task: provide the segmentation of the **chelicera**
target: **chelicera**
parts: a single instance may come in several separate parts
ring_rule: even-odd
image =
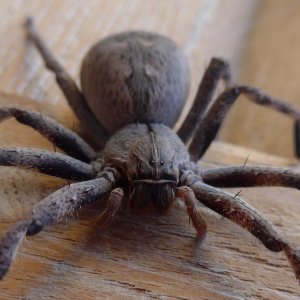
[[[238,98],[242,94],[255,103],[270,107],[295,119],[296,126],[296,143],[299,144],[298,132],[299,110],[252,87],[232,84],[228,64],[221,59],[213,58],[204,74],[191,109],[177,133],[171,129],[179,117],[188,94],[189,76],[187,60],[175,43],[160,35],[144,32],[127,32],[111,36],[99,42],[91,48],[83,60],[81,72],[82,93],[69,75],[56,60],[37,32],[31,20],[27,20],[26,27],[28,36],[40,53],[47,68],[55,74],[58,84],[81,123],[94,139],[94,149],[78,135],[52,119],[39,113],[15,107],[0,107],[0,121],[13,117],[21,123],[33,127],[66,153],[62,154],[35,149],[18,148],[0,148],[0,165],[25,168],[74,181],[45,198],[34,206],[31,213],[7,232],[0,242],[0,279],[5,276],[24,237],[37,234],[46,226],[79,208],[95,201],[105,201],[105,208],[101,218],[102,225],[108,225],[124,203],[132,213],[166,214],[177,197],[183,201],[199,237],[205,236],[207,225],[196,206],[198,201],[244,228],[256,237],[271,251],[285,253],[298,280],[300,276],[300,252],[293,248],[260,213],[238,196],[222,191],[219,187],[283,186],[300,189],[300,173],[292,170],[261,166],[235,166],[204,170],[196,163],[203,155],[216,135],[227,113]],[[220,81],[224,82],[226,89],[214,100],[215,88]]]

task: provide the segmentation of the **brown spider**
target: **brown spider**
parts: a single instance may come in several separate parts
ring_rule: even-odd
[[[67,73],[56,60],[36,31],[31,20],[26,23],[28,35],[41,54],[48,69],[55,73],[57,81],[72,108],[83,125],[93,137],[98,153],[76,134],[52,119],[39,113],[14,107],[0,108],[0,121],[13,117],[20,122],[38,131],[68,155],[35,149],[15,148],[0,148],[0,165],[26,168],[50,175],[81,182],[65,186],[36,204],[26,219],[16,224],[0,241],[0,280],[5,276],[25,235],[35,235],[48,225],[71,213],[76,209],[107,196],[101,220],[105,226],[113,219],[122,203],[126,203],[131,213],[153,213],[164,214],[169,210],[176,197],[184,201],[190,218],[200,238],[205,235],[207,225],[197,209],[197,200],[246,229],[256,237],[270,250],[276,252],[284,251],[294,270],[297,280],[300,276],[300,253],[289,244],[261,214],[239,197],[223,191],[216,187],[259,186],[284,186],[300,189],[300,173],[286,169],[257,166],[237,166],[203,170],[196,163],[203,155],[216,135],[227,113],[241,93],[255,103],[267,106],[290,116],[296,120],[300,120],[300,111],[281,101],[267,95],[255,88],[247,86],[234,86],[231,82],[229,67],[222,59],[212,59],[201,82],[191,110],[176,135],[171,128],[177,120],[188,95],[189,77],[187,61],[180,49],[170,40],[157,34],[142,32],[126,32],[109,37],[97,43],[87,54],[83,62],[81,72],[82,93]],[[222,79],[227,89],[213,101],[213,97],[216,86]]]

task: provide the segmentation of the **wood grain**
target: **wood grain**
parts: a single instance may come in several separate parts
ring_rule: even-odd
[[[283,254],[270,253],[255,239],[243,230],[207,209],[201,206],[204,218],[208,221],[209,231],[207,239],[200,244],[195,239],[195,231],[191,226],[184,208],[178,205],[165,217],[134,217],[123,212],[112,226],[103,232],[97,226],[97,219],[101,211],[101,202],[80,211],[77,215],[48,228],[39,235],[27,239],[21,248],[8,276],[0,285],[0,298],[5,299],[215,299],[298,299],[300,290],[289,265]],[[78,77],[80,61],[88,47],[99,38],[118,31],[132,29],[146,29],[162,33],[174,39],[185,48],[192,66],[192,96],[210,56],[222,54],[237,66],[241,49],[233,45],[241,45],[246,36],[247,23],[251,20],[254,1],[172,1],[161,1],[159,7],[156,1],[90,1],[88,6],[85,1],[3,1],[1,3],[0,18],[0,35],[2,40],[0,56],[0,105],[18,104],[45,112],[68,126],[83,134],[74,116],[67,106],[51,75],[44,68],[35,51],[24,43],[24,35],[21,25],[26,15],[33,15],[40,29],[55,53],[74,77]],[[12,224],[24,216],[37,201],[63,185],[67,185],[66,181],[13,168],[0,167],[0,234],[4,233]],[[300,244],[299,191],[280,188],[243,189],[242,196],[267,216],[291,242]],[[295,161],[273,157],[247,149],[215,142],[205,157],[205,167],[217,164],[243,164],[249,154],[249,163],[275,164],[293,166]],[[0,146],[18,145],[53,150],[53,145],[32,130],[11,120],[0,125]],[[241,189],[231,189],[235,193]]]
[[[161,217],[132,216],[125,212],[121,213],[116,222],[105,231],[101,231],[97,226],[97,220],[101,211],[101,202],[82,210],[76,215],[48,228],[38,235],[26,239],[6,279],[0,283],[1,299],[194,299],[297,299],[300,290],[292,271],[284,255],[269,252],[255,239],[242,229],[205,208],[201,206],[202,215],[208,221],[209,231],[207,239],[201,243],[196,241],[195,232],[190,224],[184,207],[177,204],[167,216]],[[4,233],[13,223],[22,218],[38,200],[60,187],[67,184],[66,181],[13,168],[0,167],[0,235]],[[300,221],[298,216],[300,209],[299,192],[291,189],[277,188],[244,189],[241,195],[274,222],[284,235],[294,243],[300,243]],[[215,143],[206,156],[205,167],[220,164],[243,164],[249,154],[249,163],[280,164],[293,166],[294,162],[284,159],[276,158],[239,147]],[[32,130],[12,120],[0,125],[1,146],[20,145],[52,149],[52,145]],[[25,98],[2,94],[0,96],[1,105],[16,104],[36,109],[55,117],[71,128],[74,118],[68,107],[60,107],[36,103]],[[241,189],[230,189],[235,193]]]

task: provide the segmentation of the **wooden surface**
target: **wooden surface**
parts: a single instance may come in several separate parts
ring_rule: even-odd
[[[300,4],[298,0],[280,1],[282,0],[247,1],[189,0],[185,1],[169,0],[159,2],[154,0],[144,1],[131,0],[127,1],[99,1],[82,1],[2,0],[0,14],[0,35],[1,39],[0,64],[0,90],[10,93],[24,94],[38,101],[57,104],[64,102],[62,95],[32,48],[25,44],[22,23],[25,16],[30,15],[35,17],[38,27],[59,59],[74,77],[78,78],[80,62],[86,51],[95,41],[112,33],[130,29],[149,30],[161,33],[170,37],[183,47],[188,56],[191,68],[191,91],[184,115],[189,108],[204,69],[212,56],[222,56],[231,62],[236,81],[256,86],[274,95],[300,106],[299,73],[300,69],[298,55],[300,48],[298,33],[300,29],[299,15],[300,11]],[[221,134],[220,139],[234,144],[238,144],[283,156],[293,157],[292,137],[292,122],[287,118],[264,108],[251,104],[243,98],[234,108]]]
[[[138,217],[122,212],[116,222],[104,232],[97,229],[97,220],[102,206],[98,203],[80,211],[74,218],[69,217],[61,223],[49,227],[37,236],[26,238],[6,279],[0,283],[1,299],[215,299],[298,299],[300,290],[293,273],[284,255],[269,252],[253,236],[202,206],[201,210],[208,223],[209,231],[207,239],[201,243],[196,241],[195,232],[190,224],[184,207],[176,205],[166,217]],[[0,167],[0,235],[4,233],[13,223],[22,218],[38,200],[60,187],[67,184],[66,181],[9,167]],[[299,192],[292,189],[277,188],[243,189],[242,196],[266,215],[290,241],[300,244]],[[294,165],[295,161],[270,156],[246,149],[220,143],[215,143],[205,157],[206,165],[225,164],[243,164],[248,155],[248,163],[258,163],[284,165]],[[52,145],[32,130],[12,120],[0,125],[0,146],[19,145],[37,147],[52,150]],[[68,107],[59,107],[37,103],[21,97],[0,94],[0,105],[16,104],[36,109],[48,114],[67,124],[71,129],[74,118]],[[241,189],[230,189],[235,193]]]
[[[208,222],[209,228],[208,238],[202,244],[196,243],[194,230],[189,224],[184,208],[177,206],[166,217],[132,217],[124,212],[107,231],[101,232],[97,227],[97,219],[102,207],[98,204],[83,210],[77,215],[47,229],[42,233],[25,241],[8,276],[0,285],[0,299],[299,299],[300,289],[284,255],[271,253],[246,232],[207,209],[202,207],[203,215]],[[25,41],[21,25],[25,15],[33,15],[52,49],[73,76],[77,79],[81,59],[90,45],[101,37],[117,31],[132,29],[146,29],[162,33],[176,40],[187,52],[192,69],[191,100],[203,71],[212,55],[221,55],[227,58],[237,67],[243,43],[252,14],[255,1],[174,1],[163,1],[157,6],[158,1],[90,1],[88,6],[85,1],[30,1],[1,1],[0,20],[0,35],[2,40],[0,52],[0,105],[10,105],[16,103],[48,113],[71,128],[74,120],[76,131],[80,132],[80,128],[66,104],[51,75],[46,71],[37,54]],[[13,223],[21,218],[41,198],[64,185],[66,181],[11,168],[0,167],[0,234],[4,233]],[[242,196],[272,220],[288,239],[300,245],[299,191],[275,188],[243,190]],[[285,165],[295,164],[295,161],[274,157],[244,148],[215,143],[205,157],[207,163],[243,164],[249,154],[249,163]],[[53,150],[53,146],[38,134],[12,120],[0,125],[0,146],[19,145]],[[25,96],[8,96],[3,93],[17,94]],[[25,100],[29,96],[33,101]]]
[[[300,1],[296,0],[283,1],[279,0],[265,0],[260,2],[260,7],[257,18],[250,31],[250,34],[246,43],[244,56],[242,61],[239,82],[246,83],[260,88],[272,95],[284,99],[300,108],[300,86],[299,82],[300,68],[300,62],[299,58],[300,48],[300,41],[299,37],[300,25]],[[293,122],[288,118],[270,110],[270,109],[260,107],[251,103],[245,99],[241,99],[238,105],[235,106],[220,136],[222,140],[282,156],[293,157],[294,153],[293,138]]]

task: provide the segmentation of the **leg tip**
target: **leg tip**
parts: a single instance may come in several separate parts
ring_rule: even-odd
[[[22,241],[27,229],[28,225],[26,221],[24,222],[20,222],[15,225],[11,230],[7,232],[5,236],[1,239],[0,240],[0,281],[4,278],[8,271],[13,261],[19,246]]]
[[[292,248],[288,245],[284,248],[284,251],[286,255],[290,262],[295,274],[296,278],[300,285],[300,249],[297,250]]]
[[[34,22],[32,17],[27,17],[24,22],[24,26],[26,30],[30,32],[31,31],[33,30],[34,26]]]
[[[196,242],[200,244],[204,242],[207,238],[207,231],[206,231],[202,233],[197,232],[195,239],[196,239]]]
[[[5,265],[1,265],[0,263],[0,280],[3,280],[9,269],[9,266]]]
[[[0,108],[0,123],[10,117],[11,113],[10,114],[10,109],[8,108]]]
[[[294,137],[295,153],[297,158],[300,158],[300,121],[296,121],[294,124]]]

